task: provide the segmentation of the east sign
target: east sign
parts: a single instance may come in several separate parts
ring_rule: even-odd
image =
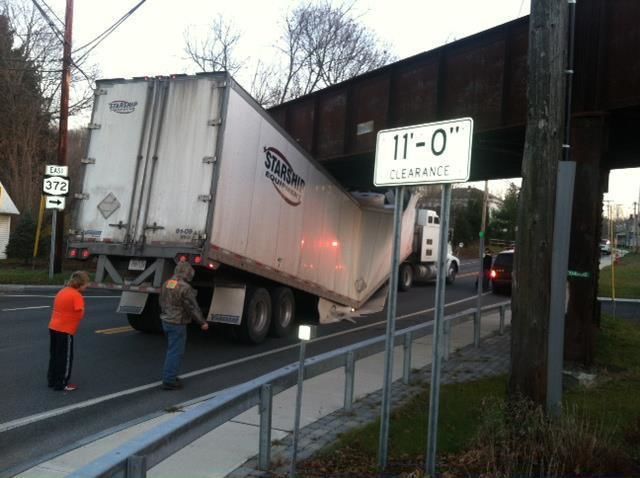
[[[473,121],[470,117],[452,120],[379,131],[377,138],[374,177],[374,185],[379,186],[396,186],[466,182],[469,178],[473,129]]]

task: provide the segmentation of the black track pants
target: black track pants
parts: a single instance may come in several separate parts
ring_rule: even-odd
[[[48,373],[48,386],[60,391],[68,384],[71,374],[73,358],[73,336],[63,332],[60,332],[49,329],[50,337],[50,353]]]

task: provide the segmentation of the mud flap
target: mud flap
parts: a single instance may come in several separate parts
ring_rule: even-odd
[[[146,303],[149,294],[145,293],[128,291],[123,291],[120,300],[117,310],[118,313],[123,313],[137,315],[141,315]]]
[[[236,325],[240,325],[242,318],[244,306],[246,290],[246,285],[233,286],[229,284],[224,286],[215,286],[210,308],[207,318],[208,321]]]

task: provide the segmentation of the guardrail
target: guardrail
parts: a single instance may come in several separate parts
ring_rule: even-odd
[[[258,452],[258,467],[267,471],[271,462],[271,429],[273,396],[282,391],[295,385],[297,381],[298,366],[297,362],[227,390],[218,395],[127,442],[69,475],[75,478],[144,478],[148,470],[200,437],[255,406],[259,406],[260,418]],[[383,351],[385,346],[385,336],[380,336],[305,359],[304,378],[309,379],[341,367],[345,368],[344,399],[344,411],[351,411],[354,399],[355,370],[357,361]],[[504,333],[506,311],[510,308],[510,301],[483,307],[479,315],[476,308],[468,309],[445,317],[442,349],[444,361],[449,358],[451,347],[451,330],[454,325],[473,320],[475,337],[481,326],[482,314],[499,311],[499,334]],[[395,331],[394,345],[403,345],[403,371],[402,380],[407,385],[410,381],[412,349],[413,341],[433,331],[433,321]]]

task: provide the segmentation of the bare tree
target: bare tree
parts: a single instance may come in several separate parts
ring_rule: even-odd
[[[251,78],[250,92],[264,106],[271,106],[334,84],[384,65],[395,59],[387,47],[381,44],[375,35],[364,27],[353,15],[353,4],[332,5],[328,0],[319,3],[308,1],[296,7],[284,18],[282,34],[275,48],[274,62],[269,64],[258,60]],[[202,70],[224,69],[235,75],[245,69],[249,59],[238,60],[234,53],[241,36],[219,16],[213,23],[206,39],[200,42],[194,39],[190,31],[185,32],[186,54]]]
[[[389,48],[381,44],[378,38],[353,16],[353,3],[334,5],[326,0],[320,3],[310,2],[299,5],[285,18],[285,28],[278,47],[286,59],[286,72],[278,87],[279,103],[343,81],[387,64],[395,59]]]
[[[252,78],[250,86],[250,91],[254,99],[263,106],[278,104],[278,91],[273,86],[277,81],[278,74],[276,68],[272,65],[268,65],[259,60],[258,59]]]
[[[40,94],[44,99],[52,120],[57,119],[59,112],[59,100],[61,81],[61,71],[63,36],[61,29],[64,25],[54,23],[53,13],[38,9],[35,5],[25,0],[0,0],[0,10],[9,20],[11,29],[14,33],[16,43],[22,50],[25,57],[29,59],[39,76]],[[97,76],[97,66],[89,64],[88,58],[84,57],[81,61],[74,62],[72,73],[70,115],[74,115],[84,111],[89,107],[93,98],[93,85]]]
[[[236,74],[243,66],[244,62],[239,60],[236,56],[235,51],[241,36],[239,32],[229,23],[228,24],[220,14],[212,23],[206,37],[202,40],[197,39],[194,35],[192,30],[188,29],[184,32],[185,46],[185,52],[192,61],[203,71],[212,71],[223,70],[228,71],[232,74]]]
[[[11,192],[20,210],[36,210],[39,201],[41,177],[44,172],[44,164],[55,162],[57,141],[54,123],[58,115],[61,74],[62,43],[54,24],[44,18],[43,13],[27,0],[0,0],[0,177]],[[74,77],[71,113],[76,113],[85,109],[92,99],[92,79],[76,68]]]

